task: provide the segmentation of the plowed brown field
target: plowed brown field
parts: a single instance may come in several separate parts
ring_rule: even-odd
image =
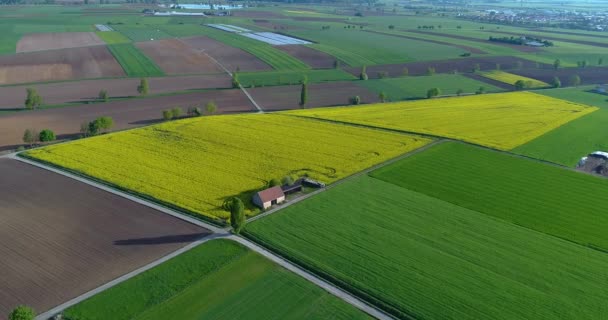
[[[281,50],[298,59],[304,62],[313,68],[319,69],[324,68],[334,68],[334,63],[336,60],[336,58],[328,54],[303,45],[283,45],[274,47]]]
[[[81,47],[100,45],[106,44],[93,32],[70,32],[68,33],[40,33],[24,35],[19,41],[16,48],[18,53],[22,52],[26,52],[50,50]]]
[[[263,71],[272,70],[272,67],[267,64],[255,56],[243,50],[225,44],[216,40],[203,36],[191,37],[182,39],[181,40],[197,50],[202,50],[215,59],[230,71],[234,71],[238,68],[242,71]]]
[[[7,315],[11,309],[21,304],[31,305],[37,312],[43,312],[153,261],[209,233],[206,229],[193,225],[139,204],[57,174],[6,158],[0,160],[0,222],[0,285],[0,314]]]
[[[123,69],[117,62],[105,46],[92,46],[90,47],[74,48],[46,51],[23,53],[5,56],[0,56],[0,85],[5,84],[13,84],[35,82],[77,79],[111,77],[120,77],[125,76]]]
[[[167,74],[184,74],[207,73],[219,73],[223,71],[216,63],[205,54],[183,42],[177,39],[163,39],[165,40],[141,42],[136,44],[144,53],[155,61],[158,66]]]

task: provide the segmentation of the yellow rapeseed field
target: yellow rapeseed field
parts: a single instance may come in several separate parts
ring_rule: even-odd
[[[219,207],[225,198],[239,194],[248,203],[252,192],[259,190],[270,180],[291,174],[295,177],[306,174],[315,179],[329,183],[426,144],[430,139],[413,136],[296,117],[274,114],[250,114],[193,118],[46,147],[28,152],[28,156],[52,163],[108,182],[115,185],[212,218],[226,219],[230,215]],[[247,214],[256,213],[249,202]]]
[[[508,84],[513,85],[519,80],[522,80],[530,84],[530,88],[542,88],[549,87],[549,84],[542,81],[531,78],[526,77],[510,73],[496,70],[497,71],[492,71],[484,72],[480,73],[481,76],[501,82]]]
[[[438,99],[430,99],[414,101],[366,105],[289,111],[289,114],[332,120],[447,137],[505,150],[510,150],[568,122],[598,109],[597,108],[527,92],[511,92],[513,93],[490,94]]]

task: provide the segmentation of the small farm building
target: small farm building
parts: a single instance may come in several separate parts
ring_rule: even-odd
[[[285,194],[280,186],[276,186],[264,190],[257,193],[253,196],[253,203],[263,209],[267,209],[273,205],[281,203],[285,200]]]
[[[281,188],[284,194],[287,195],[302,191],[302,179],[299,179],[290,185],[285,185],[281,186]]]

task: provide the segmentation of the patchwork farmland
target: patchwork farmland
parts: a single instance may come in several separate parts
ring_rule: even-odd
[[[608,173],[607,115],[608,41],[604,3],[572,1],[557,5],[551,0],[494,3],[423,0],[405,3],[301,2],[199,4],[59,1],[52,5],[23,0],[0,0],[0,243],[0,318],[27,320],[162,319],[578,319],[605,320],[608,246],[605,192]]]

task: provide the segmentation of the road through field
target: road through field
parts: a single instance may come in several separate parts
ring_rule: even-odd
[[[211,236],[197,240],[197,241],[181,249],[154,261],[147,265],[114,280],[41,314],[36,317],[37,320],[45,320],[59,312],[113,286],[129,279],[166,261],[177,255],[182,253],[212,239],[225,238],[238,242],[265,257],[278,264],[284,268],[304,278],[346,302],[374,317],[378,319],[394,319],[394,318],[370,305],[347,292],[325,281],[311,273],[272,253],[252,242],[246,239],[237,236],[230,233],[230,228],[221,228],[151,202],[117,190],[96,182],[32,161],[18,157],[15,153],[4,156],[41,168],[48,170],[116,195],[149,207],[172,216],[192,223],[205,228],[213,232]]]

